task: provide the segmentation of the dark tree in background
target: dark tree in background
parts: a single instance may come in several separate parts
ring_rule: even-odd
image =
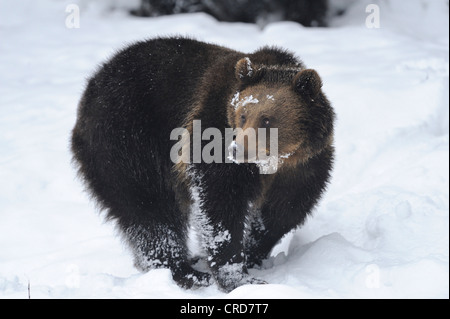
[[[325,26],[327,14],[327,0],[221,0],[217,1],[209,0],[141,0],[141,6],[137,10],[133,10],[132,13],[139,16],[155,16],[182,13],[205,12],[213,16],[220,21],[241,22],[246,22],[262,24],[267,24],[268,22],[285,20],[298,22],[305,26]]]

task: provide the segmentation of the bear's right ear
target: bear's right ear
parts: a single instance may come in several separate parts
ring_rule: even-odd
[[[313,99],[318,95],[320,91],[322,86],[322,82],[320,77],[316,71],[312,69],[306,69],[301,71],[294,77],[293,84],[297,92],[303,97]]]
[[[236,63],[235,70],[235,75],[238,80],[244,82],[249,80],[253,77],[254,73],[254,72],[250,58],[246,57],[241,59]]]

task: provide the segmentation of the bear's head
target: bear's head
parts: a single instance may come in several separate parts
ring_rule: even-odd
[[[333,129],[334,113],[330,104],[322,90],[322,82],[318,74],[315,70],[299,67],[271,66],[253,64],[248,57],[238,61],[235,67],[235,75],[240,85],[238,90],[231,99],[228,111],[228,117],[229,125],[235,129],[235,139],[233,144],[234,158],[237,159],[236,153],[240,152],[244,154],[240,162],[256,162],[263,156],[277,156],[283,162],[296,164],[300,161],[304,163],[332,144],[333,140]],[[252,130],[256,136],[256,144],[250,141],[252,134],[247,133]],[[265,132],[265,137],[261,138],[262,132]],[[267,129],[262,131],[257,129]],[[270,139],[271,135],[274,139]]]

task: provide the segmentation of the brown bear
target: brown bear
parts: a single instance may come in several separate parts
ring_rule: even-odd
[[[91,77],[79,104],[77,122],[73,130],[72,149],[81,177],[109,220],[114,220],[134,253],[136,266],[143,271],[155,268],[170,268],[175,282],[186,288],[210,285],[214,281],[225,292],[244,284],[264,282],[248,275],[248,268],[260,265],[283,235],[302,224],[322,195],[329,180],[333,161],[333,109],[321,89],[322,83],[316,71],[305,68],[304,64],[290,52],[274,47],[265,47],[248,54],[186,38],[159,38],[136,43],[118,52]],[[191,143],[183,142],[183,149],[192,154],[197,139],[212,128],[221,133],[219,140],[231,152],[213,150],[215,161],[194,160],[195,154],[186,161],[175,162],[171,157],[176,140],[171,137],[175,129],[183,129]],[[205,272],[194,269],[187,243],[190,224],[195,224],[209,270]],[[256,144],[256,156],[239,161],[229,157],[239,148],[249,155],[248,137],[242,132],[249,128],[270,130],[263,147],[259,138]],[[266,162],[258,160],[264,154],[277,158],[271,174],[263,174],[261,168]],[[276,129],[277,152],[273,151],[271,137],[276,136],[271,129]],[[201,121],[201,132],[195,132],[194,121]],[[204,149],[210,141],[206,138],[197,143]],[[230,130],[235,133],[231,138],[225,137]]]

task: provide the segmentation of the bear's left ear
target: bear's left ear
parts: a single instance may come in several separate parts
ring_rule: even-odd
[[[320,77],[316,71],[312,69],[306,69],[297,73],[293,80],[293,84],[296,91],[303,97],[314,99],[320,92],[322,86],[322,82]]]
[[[240,81],[244,81],[244,82],[249,80],[253,77],[254,73],[253,67],[250,58],[246,57],[241,59],[236,63],[235,70],[235,74],[236,78]]]

